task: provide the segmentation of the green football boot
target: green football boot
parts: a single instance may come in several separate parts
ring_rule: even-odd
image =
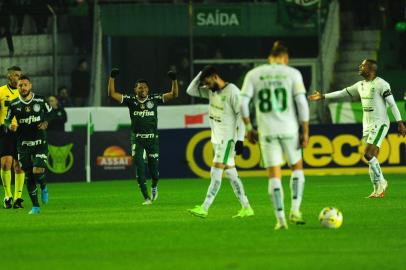
[[[193,215],[198,217],[205,218],[208,216],[208,211],[205,210],[202,205],[196,205],[194,208],[186,210],[189,212]]]
[[[247,208],[241,208],[241,209],[237,214],[232,217],[233,218],[241,218],[254,216],[254,211],[250,206]]]

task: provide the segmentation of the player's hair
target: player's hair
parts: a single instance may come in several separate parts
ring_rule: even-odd
[[[26,75],[21,75],[19,79],[20,80],[26,80],[30,81],[30,78]]]
[[[278,40],[279,41],[275,41],[271,50],[270,55],[274,57],[277,57],[284,54],[288,54],[288,50],[286,46],[280,41]]]
[[[366,59],[366,63],[367,62],[374,67],[374,68],[376,72],[378,68],[377,61],[372,59]]]
[[[138,84],[143,83],[147,84],[148,87],[148,81],[144,79],[137,79],[137,81],[135,83],[135,87],[139,86],[138,85]]]
[[[205,79],[215,74],[218,75],[219,75],[218,71],[217,70],[214,66],[210,65],[208,65],[204,67],[201,72],[200,79],[201,82]]]
[[[9,67],[7,70],[8,72],[15,71],[22,71],[20,67],[18,66],[11,66],[13,67]]]

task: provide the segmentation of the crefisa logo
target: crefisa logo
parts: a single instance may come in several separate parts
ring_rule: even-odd
[[[104,156],[98,156],[97,159],[97,166],[101,166],[105,168],[103,169],[110,170],[125,170],[126,168],[127,167],[132,165],[132,157],[125,152],[124,149],[118,146],[110,146],[104,150],[103,155]]]

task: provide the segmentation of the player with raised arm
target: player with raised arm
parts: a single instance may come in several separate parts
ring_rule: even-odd
[[[129,110],[131,121],[131,143],[132,155],[138,184],[144,199],[143,205],[149,205],[158,198],[158,191],[159,169],[158,165],[159,157],[159,147],[158,122],[157,105],[169,102],[178,96],[178,84],[175,72],[169,70],[168,75],[171,80],[171,91],[164,94],[157,94],[149,95],[149,89],[147,81],[141,79],[136,82],[134,88],[134,94],[130,95],[125,95],[116,91],[115,86],[115,79],[119,74],[119,70],[115,68],[111,70],[108,86],[109,96],[118,102],[127,106]],[[144,160],[144,150],[147,155],[149,172],[152,178],[151,197],[148,193],[146,185],[145,167]]]
[[[368,162],[369,166],[369,173],[373,189],[372,193],[367,198],[383,198],[388,185],[381,170],[379,162],[377,158],[382,143],[388,131],[390,124],[387,112],[387,105],[391,110],[393,115],[398,124],[398,131],[400,135],[406,136],[406,128],[403,122],[395,101],[391,92],[389,83],[377,76],[377,70],[378,68],[376,60],[364,59],[359,68],[359,74],[365,79],[354,84],[339,91],[323,94],[317,91],[313,95],[309,96],[309,100],[316,101],[326,99],[337,99],[352,96],[360,96],[363,110],[363,132],[362,136],[366,146],[364,150],[364,156]]]
[[[1,168],[1,178],[3,183],[3,187],[5,191],[4,208],[8,209],[12,207],[15,208],[23,208],[22,201],[23,203],[22,192],[24,184],[24,171],[21,169],[17,160],[17,143],[15,134],[8,131],[4,124],[10,102],[19,96],[17,85],[22,72],[20,67],[16,66],[11,66],[7,71],[8,84],[0,87],[0,146]],[[11,191],[11,170],[13,166],[15,177],[15,181],[14,204],[13,201],[13,197]]]
[[[36,95],[32,92],[32,85],[29,77],[22,75],[18,82],[18,87],[20,96],[11,102],[8,111],[5,122],[6,126],[10,131],[15,132],[17,139],[18,160],[25,174],[28,192],[33,205],[32,209],[28,214],[39,214],[40,208],[37,196],[37,183],[40,183],[41,193],[41,199],[44,205],[48,203],[48,190],[45,181],[46,176],[45,171],[47,165],[48,147],[46,137],[46,129],[48,125],[50,113],[52,109],[43,97]],[[15,116],[18,125],[11,121]]]
[[[209,114],[211,130],[211,140],[214,150],[214,157],[213,164],[211,168],[211,181],[204,201],[202,205],[197,205],[195,208],[187,210],[193,215],[204,218],[207,217],[209,208],[213,202],[221,186],[222,176],[224,171],[230,182],[234,192],[240,202],[242,208],[234,217],[240,218],[253,216],[254,212],[250,205],[242,183],[238,175],[235,165],[234,156],[242,154],[245,131],[240,114],[239,99],[240,90],[234,84],[225,82],[220,76],[217,70],[211,66],[206,66],[193,80],[187,88],[187,93],[192,96],[209,99]],[[203,84],[203,89],[199,87]]]
[[[247,133],[248,139],[253,143],[259,138],[260,147],[264,166],[267,170],[269,178],[268,192],[273,203],[277,220],[275,229],[287,229],[288,227],[285,216],[284,207],[284,195],[281,180],[282,175],[281,166],[284,162],[283,155],[284,153],[292,170],[290,181],[291,197],[292,202],[289,218],[291,223],[298,224],[305,224],[300,209],[303,194],[305,179],[303,171],[302,148],[307,147],[309,136],[309,110],[306,98],[306,92],[300,71],[288,65],[289,57],[287,48],[277,41],[274,44],[268,59],[269,64],[259,66],[249,71],[244,80],[241,95],[241,109]],[[258,132],[253,129],[250,118],[249,104],[252,98],[255,103]],[[299,137],[299,125],[299,121],[302,131]],[[295,103],[298,109],[296,113]]]

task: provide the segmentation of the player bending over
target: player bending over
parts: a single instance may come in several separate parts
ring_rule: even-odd
[[[211,181],[203,204],[188,210],[193,215],[204,218],[208,216],[208,211],[216,196],[221,185],[223,170],[229,179],[234,192],[243,207],[234,217],[246,217],[253,216],[254,212],[250,205],[245,193],[243,185],[238,175],[235,165],[234,156],[242,154],[243,148],[244,132],[244,126],[241,118],[239,104],[239,96],[240,90],[233,84],[225,82],[219,75],[219,73],[211,66],[206,66],[193,80],[187,88],[187,93],[192,96],[209,99],[209,112],[211,131],[211,140],[214,150],[214,157],[213,164],[211,168]],[[203,88],[198,87],[203,84]]]

